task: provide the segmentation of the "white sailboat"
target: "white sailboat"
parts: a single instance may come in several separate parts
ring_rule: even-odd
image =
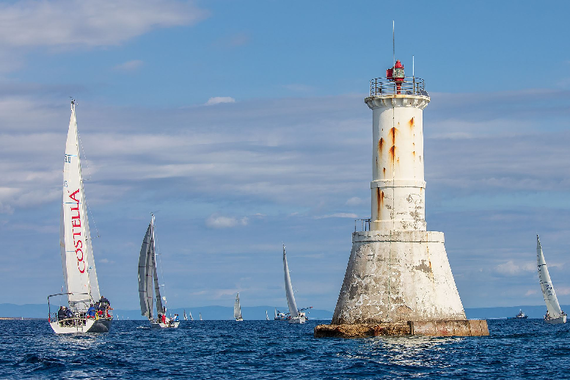
[[[108,332],[111,325],[112,317],[109,313],[110,305],[107,299],[100,296],[96,270],[93,253],[81,167],[75,106],[75,101],[71,100],[71,113],[64,157],[63,180],[63,193],[60,232],[60,242],[62,263],[66,292],[48,296],[49,323],[55,333],[60,334],[84,332]],[[56,314],[52,315],[50,299],[56,296],[67,296],[68,307],[61,306]]]
[[[301,324],[305,323],[306,319],[305,313],[304,313],[298,309],[296,303],[292,286],[291,281],[286,254],[285,245],[283,245],[283,257],[284,273],[285,287],[287,302],[289,310],[290,317],[288,321],[295,324]]]
[[[267,310],[265,312],[266,320],[269,321],[269,318]]]
[[[201,313],[199,313],[199,320],[202,321],[203,320],[202,317]]]
[[[193,317],[191,311],[189,311],[189,317],[190,321],[193,321]]]
[[[163,300],[166,301],[166,297],[161,297],[159,281],[157,273],[155,243],[154,225],[155,217],[151,213],[151,221],[148,227],[142,243],[139,259],[138,268],[139,297],[140,299],[141,315],[146,316],[151,323],[151,327],[164,328],[177,328],[180,322],[177,319],[177,314],[174,319],[166,318],[166,308],[163,304]],[[153,297],[156,297],[156,309],[157,313],[156,318],[153,314],[154,309],[153,302]]]
[[[537,258],[538,274],[542,292],[547,308],[547,312],[544,318],[547,324],[561,324],[566,323],[567,315],[561,310],[549,273],[544,256],[539,238],[537,234]]]
[[[186,313],[185,308],[183,312],[183,317],[185,321],[188,321],[188,317]]]
[[[240,303],[239,293],[238,291],[234,304],[234,317],[236,321],[243,321],[243,320]]]

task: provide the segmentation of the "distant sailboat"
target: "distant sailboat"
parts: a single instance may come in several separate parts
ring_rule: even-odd
[[[151,327],[168,328],[177,328],[180,322],[176,320],[178,315],[175,315],[175,319],[170,319],[166,317],[166,308],[163,304],[166,298],[161,297],[159,281],[157,273],[155,245],[154,223],[155,217],[151,213],[151,221],[144,236],[139,258],[138,269],[139,296],[140,300],[141,314],[149,319]],[[153,314],[153,285],[154,287],[154,295],[156,298],[156,309],[157,313],[156,318]]]
[[[53,331],[58,334],[85,332],[106,332],[110,329],[112,317],[109,313],[110,305],[107,299],[100,296],[89,225],[80,158],[77,124],[75,110],[75,101],[71,100],[71,114],[65,150],[63,174],[63,193],[60,232],[60,238],[61,254],[66,291],[48,296],[48,320]],[[50,299],[55,296],[67,296],[68,307],[61,306],[56,316],[52,316],[51,312]],[[91,306],[96,304],[97,300],[98,310]]]
[[[202,317],[201,313],[199,313],[199,320],[202,321],[203,320]]]
[[[549,273],[544,256],[538,234],[537,236],[537,258],[538,272],[541,288],[547,309],[547,312],[544,318],[545,321],[550,324],[561,324],[566,323],[567,315],[561,310]]]
[[[193,317],[191,311],[189,311],[189,317],[190,321],[193,321]]]
[[[188,317],[184,308],[183,315],[183,319],[186,321],[188,321]]]
[[[266,320],[269,321],[269,318],[267,310],[265,312]]]
[[[288,307],[290,316],[289,323],[300,324],[305,323],[306,319],[305,313],[298,309],[296,303],[292,286],[291,281],[286,254],[285,245],[283,245],[283,258],[284,272],[285,288]]]
[[[238,291],[234,304],[234,317],[236,321],[243,321],[243,319],[241,309],[239,294],[239,292]]]

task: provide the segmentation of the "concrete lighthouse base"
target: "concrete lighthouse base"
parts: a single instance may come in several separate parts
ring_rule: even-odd
[[[445,250],[443,233],[418,230],[392,230],[390,231],[362,231],[353,233],[353,245],[344,280],[330,326],[322,325],[315,327],[315,336],[345,336],[349,337],[383,335],[447,335],[464,336],[489,335],[486,321],[467,321]]]

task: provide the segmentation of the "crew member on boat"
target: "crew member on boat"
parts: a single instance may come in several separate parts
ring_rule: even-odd
[[[87,312],[87,317],[90,318],[95,318],[96,314],[96,309],[93,304],[90,304],[90,306]]]
[[[63,321],[66,317],[65,307],[64,306],[60,306],[60,307],[57,314],[58,321]]]

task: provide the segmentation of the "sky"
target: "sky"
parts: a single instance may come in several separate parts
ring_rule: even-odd
[[[281,253],[285,242],[298,305],[333,311],[347,265],[356,218],[369,218],[372,144],[372,113],[365,104],[370,79],[382,76],[392,63],[392,19],[395,23],[396,58],[425,81],[432,101],[424,111],[427,230],[444,231],[450,264],[464,307],[543,305],[536,269],[536,234],[540,237],[560,303],[570,305],[570,152],[570,52],[567,25],[570,2],[554,1],[542,5],[534,1],[408,1],[399,3],[380,1],[121,0],[0,1],[0,294],[0,303],[39,304],[63,286],[59,244],[62,168],[71,96],[77,100],[77,116],[95,257],[101,291],[117,309],[138,309],[137,263],[139,251],[152,211],[155,215],[161,277],[170,307],[231,306],[238,291],[243,306],[286,306]]]

